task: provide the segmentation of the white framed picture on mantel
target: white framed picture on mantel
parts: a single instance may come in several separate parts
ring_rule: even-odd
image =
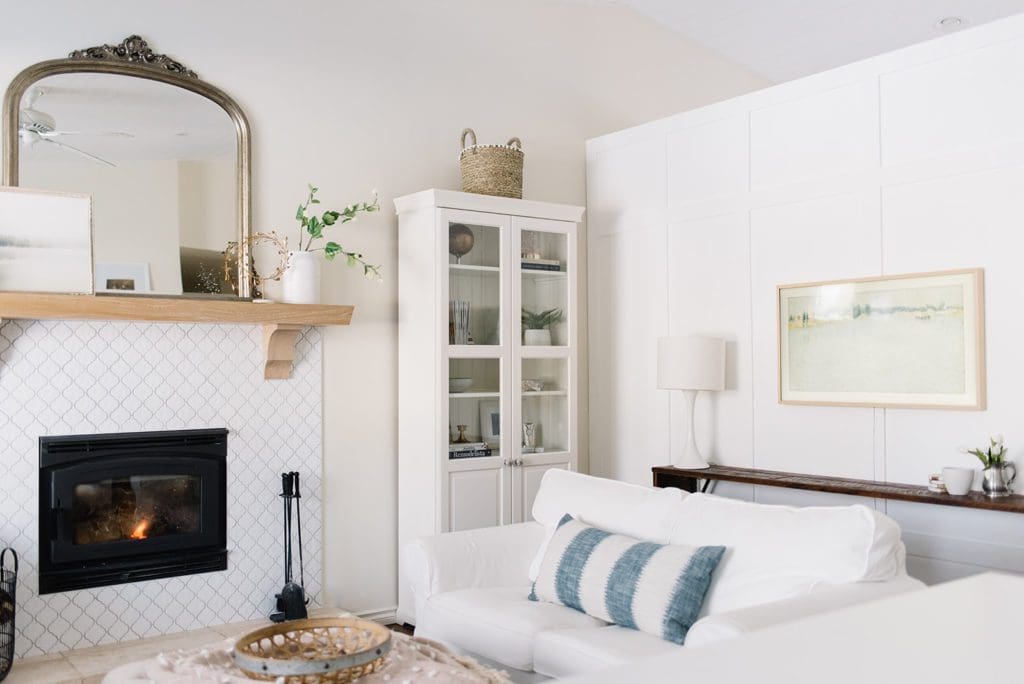
[[[92,257],[92,200],[90,195],[36,190],[14,187],[0,187],[0,291],[17,292],[90,294],[93,290]]]
[[[97,262],[95,266],[95,289],[96,293],[121,294],[127,294],[148,293],[152,291],[150,276],[150,266],[148,262],[121,263],[117,262]]]
[[[778,286],[779,403],[842,406],[965,409],[985,409],[985,362],[983,269],[969,269]]]

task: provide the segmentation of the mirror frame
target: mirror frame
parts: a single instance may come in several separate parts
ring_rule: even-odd
[[[250,298],[253,292],[250,263],[251,221],[251,137],[249,123],[241,107],[222,90],[201,80],[192,70],[165,55],[154,53],[140,36],[133,34],[117,45],[101,45],[71,52],[67,58],[44,61],[29,66],[16,75],[5,92],[2,105],[3,146],[2,163],[2,185],[19,186],[19,110],[24,93],[41,78],[68,73],[100,73],[147,79],[179,87],[211,100],[226,112],[235,125],[237,153],[236,177],[238,230],[238,298]]]

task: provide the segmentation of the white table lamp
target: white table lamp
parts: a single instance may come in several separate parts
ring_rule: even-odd
[[[694,422],[694,408],[698,391],[720,391],[725,389],[725,369],[726,357],[724,340],[715,338],[689,336],[658,338],[658,388],[663,389],[678,389],[683,391],[687,406],[688,438],[677,467],[692,469],[706,468],[710,465],[701,455],[696,444]]]

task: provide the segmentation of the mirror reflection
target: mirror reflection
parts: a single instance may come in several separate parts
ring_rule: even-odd
[[[19,183],[20,187],[92,194],[95,292],[204,296],[235,296],[239,270],[225,251],[240,239],[238,161],[238,132],[232,118],[218,104],[195,92],[167,83],[117,74],[83,72],[46,76],[28,87],[21,98],[19,117]]]

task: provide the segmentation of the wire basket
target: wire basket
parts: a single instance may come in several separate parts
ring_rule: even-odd
[[[6,678],[12,667],[14,658],[16,597],[16,588],[18,568],[18,557],[15,551],[9,547],[0,552],[0,681]],[[8,569],[8,557],[9,553],[13,561],[13,569]]]
[[[232,657],[236,665],[250,677],[259,680],[277,681],[286,684],[347,684],[378,670],[391,647],[390,631],[382,625],[357,618],[319,618],[290,621],[254,631],[239,638],[232,652]]]

